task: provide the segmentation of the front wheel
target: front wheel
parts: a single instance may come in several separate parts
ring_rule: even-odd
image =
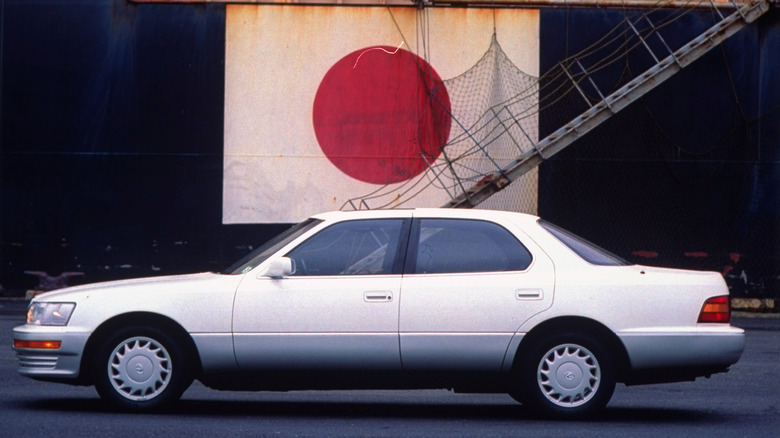
[[[609,401],[614,391],[615,383],[614,370],[612,358],[607,349],[594,339],[584,334],[571,333],[555,335],[534,343],[528,351],[527,356],[520,358],[522,360],[519,372],[520,386],[520,398],[531,407],[546,416],[562,419],[576,419],[586,417],[603,408]]]
[[[96,390],[102,398],[114,407],[124,410],[147,411],[163,407],[178,399],[192,382],[191,366],[186,362],[186,355],[177,342],[163,331],[153,327],[127,327],[116,332],[103,342],[98,350],[93,363]]]

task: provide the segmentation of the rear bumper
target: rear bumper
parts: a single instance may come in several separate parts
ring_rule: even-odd
[[[631,367],[626,383],[656,383],[689,380],[699,377],[727,371],[729,367],[738,361],[745,347],[745,331],[735,327],[727,326],[725,327],[709,327],[696,331],[684,329],[677,331],[633,331],[619,334],[628,354]]]

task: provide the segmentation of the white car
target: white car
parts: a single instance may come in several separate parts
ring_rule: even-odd
[[[26,324],[12,330],[20,374],[34,379],[95,386],[100,396],[115,407],[128,410],[154,410],[178,399],[195,378],[215,389],[257,390],[446,388],[464,392],[505,392],[548,417],[579,419],[606,406],[617,382],[636,384],[680,381],[727,371],[739,358],[744,348],[744,331],[731,326],[728,290],[720,273],[687,271],[633,265],[535,216],[509,212],[453,209],[417,209],[324,213],[312,217],[271,240],[225,272],[139,279],[73,287],[40,295],[30,303]]]

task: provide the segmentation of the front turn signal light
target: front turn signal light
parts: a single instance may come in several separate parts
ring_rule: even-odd
[[[699,315],[698,322],[701,323],[729,323],[731,314],[729,296],[719,296],[717,297],[713,297],[706,300]]]
[[[24,340],[14,339],[14,348],[33,349],[56,350],[61,349],[61,341],[56,341],[48,340],[40,341]]]

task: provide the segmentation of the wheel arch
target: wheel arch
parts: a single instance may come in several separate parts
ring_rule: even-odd
[[[544,321],[536,326],[523,337],[513,357],[513,370],[521,363],[521,359],[534,344],[539,340],[556,333],[567,332],[573,332],[589,334],[599,340],[604,342],[604,346],[612,354],[616,373],[616,381],[621,382],[625,381],[631,370],[630,360],[625,346],[616,334],[602,323],[589,318],[577,316],[563,316]]]
[[[102,340],[106,339],[113,332],[123,327],[130,326],[138,326],[155,327],[165,331],[181,344],[189,359],[193,368],[194,375],[201,375],[202,368],[197,348],[194,341],[187,331],[177,322],[166,316],[150,312],[130,312],[115,316],[107,320],[97,327],[90,336],[84,349],[81,360],[80,369],[82,370],[80,379],[85,382],[94,383],[93,371],[90,367],[92,359],[99,349]]]

